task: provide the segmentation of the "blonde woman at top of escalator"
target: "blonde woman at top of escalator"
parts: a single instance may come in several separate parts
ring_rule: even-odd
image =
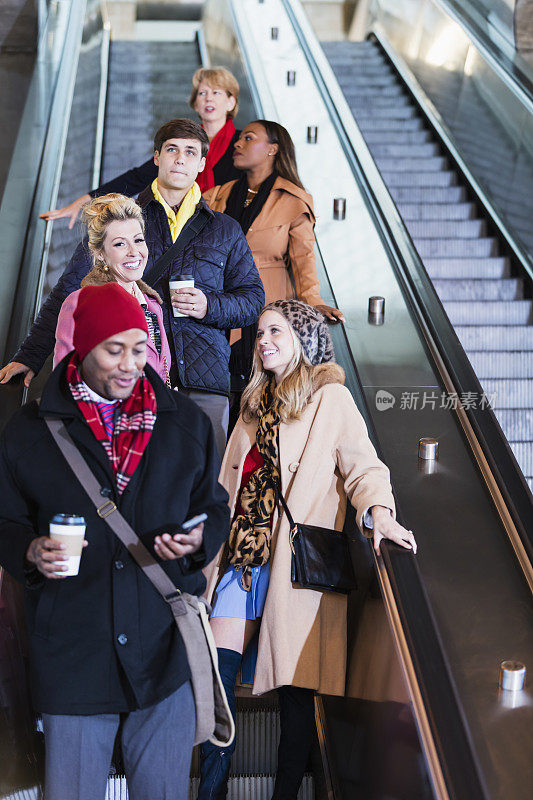
[[[253,636],[258,633],[257,662],[248,679],[254,695],[278,689],[281,729],[274,800],[295,800],[314,739],[314,692],[344,696],[347,646],[347,595],[305,588],[291,582],[290,526],[285,514],[280,515],[276,501],[276,485],[280,487],[294,519],[300,523],[343,531],[347,500],[355,507],[360,531],[373,538],[376,551],[384,538],[416,552],[415,536],[396,522],[388,469],[378,458],[368,436],[366,425],[344,383],[344,371],[335,363],[332,342],[323,315],[311,306],[292,299],[268,304],[259,318],[252,377],[242,396],[241,413],[227,446],[219,480],[228,492],[232,521],[228,543],[207,570],[207,600],[213,604],[211,623],[219,655],[219,667],[230,703],[234,709],[234,686],[244,653]],[[199,800],[224,798],[232,753],[207,743],[202,746]],[[247,673],[250,650],[241,665]]]

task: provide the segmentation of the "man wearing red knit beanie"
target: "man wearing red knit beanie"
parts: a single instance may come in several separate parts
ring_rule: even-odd
[[[74,351],[56,367],[45,386],[40,404],[34,401],[24,406],[5,428],[0,445],[0,564],[25,587],[27,624],[30,642],[30,677],[35,711],[42,714],[45,737],[45,800],[104,800],[114,741],[121,721],[122,750],[130,797],[186,800],[195,725],[195,710],[186,651],[170,609],[94,505],[49,432],[45,418],[60,419],[101,488],[102,507],[118,509],[179,590],[200,596],[206,587],[201,567],[210,562],[229,533],[228,494],[218,483],[219,462],[211,422],[198,406],[183,394],[169,390],[146,363],[147,322],[138,302],[116,283],[83,288],[75,311]],[[49,537],[49,523],[57,514],[84,518],[86,541],[77,575],[68,575],[64,546]],[[181,523],[205,511],[207,521],[184,534]]]

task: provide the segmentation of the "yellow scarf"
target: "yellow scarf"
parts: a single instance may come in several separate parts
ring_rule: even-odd
[[[194,214],[197,205],[201,197],[201,190],[195,181],[185,196],[176,213],[173,210],[163,198],[158,188],[157,177],[153,182],[151,186],[152,191],[156,200],[161,203],[166,213],[170,229],[173,242],[175,242],[179,234],[186,223]]]

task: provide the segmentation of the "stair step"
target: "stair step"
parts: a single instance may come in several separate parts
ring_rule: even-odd
[[[424,258],[424,266],[432,279],[451,279],[455,278],[476,279],[493,279],[506,278],[510,276],[510,262],[508,258],[502,257],[495,257],[491,258]]]
[[[530,299],[520,301],[473,301],[465,302],[445,301],[443,305],[449,318],[453,325],[465,326],[488,325],[529,325],[533,319],[533,303]],[[482,345],[479,349],[484,349]]]
[[[455,331],[464,348],[468,352],[478,350],[492,350],[519,351],[526,350],[533,351],[533,326],[519,325],[500,325],[494,324],[468,325],[462,324],[456,326]]]
[[[402,158],[374,157],[380,171],[389,173],[402,172],[415,172],[420,173],[425,172],[436,173],[447,168],[448,164],[447,158],[438,156],[437,157],[415,158]]]
[[[393,142],[393,146],[399,146],[430,143],[430,132],[425,130],[413,131],[393,131],[392,133],[388,130],[381,131],[370,131],[366,132],[364,138],[372,149],[374,146],[383,145],[390,146]]]
[[[240,775],[229,778],[227,800],[270,800],[273,793],[275,779],[273,775]],[[109,776],[105,800],[128,800],[129,796],[125,777],[120,775]],[[298,800],[314,800],[314,782],[312,776],[305,775],[300,790],[297,796]],[[198,796],[199,778],[190,779],[189,800],[193,800]]]
[[[527,478],[531,478],[533,475],[533,442],[528,441],[524,442],[508,440],[518,463],[523,473]]]
[[[407,120],[416,119],[416,109],[410,104],[399,106],[387,104],[385,107],[375,107],[371,109],[359,110],[354,115],[358,124],[360,120],[364,124],[370,120],[374,121],[377,120],[391,119],[404,121]]]
[[[390,172],[382,171],[382,176],[387,186],[394,187],[410,188],[417,187],[425,187],[433,192],[434,189],[450,187],[456,185],[458,181],[456,171],[427,172]]]
[[[431,187],[394,186],[388,185],[389,191],[395,202],[423,203],[428,205],[443,203],[458,203],[464,201],[466,197],[466,191],[463,186]]]
[[[516,352],[496,351],[468,351],[468,357],[478,377],[482,383],[487,378],[491,379],[508,378],[533,378],[533,351]]]
[[[492,280],[488,279],[450,279],[434,279],[433,284],[441,301],[475,301],[479,300],[490,301],[497,301],[522,300],[524,289],[522,278],[508,278]]]
[[[484,220],[478,219],[460,221],[456,220],[452,221],[448,220],[410,220],[406,222],[407,227],[412,237],[418,239],[442,238],[447,239],[475,239],[483,237],[486,232],[486,224]]]
[[[392,71],[388,71],[381,74],[376,75],[372,77],[372,88],[379,89],[385,87],[398,87],[397,79]],[[369,80],[368,76],[354,70],[350,75],[349,82],[352,87],[358,87],[365,88],[369,86]],[[340,86],[344,90],[343,84],[347,79],[341,77],[343,71],[334,63],[330,62],[335,73]]]
[[[491,402],[492,407],[496,409],[529,409],[533,408],[533,380],[529,379],[518,379],[512,380],[507,379],[485,379],[482,383],[482,385],[487,397],[494,398],[494,402]]]
[[[434,257],[476,257],[493,256],[498,255],[498,240],[492,237],[473,239],[432,239],[413,237],[417,249],[422,258],[427,256]]]
[[[384,158],[388,157],[412,159],[424,159],[434,157],[438,157],[439,149],[438,145],[434,143],[426,143],[418,144],[414,143],[406,144],[396,143],[395,138],[391,137],[394,140],[390,143],[371,144],[370,149],[374,158]]]
[[[273,775],[238,775],[229,778],[227,800],[270,800],[273,794],[274,784],[275,779]],[[305,775],[302,784],[297,796],[297,800],[314,800],[314,781],[311,775]],[[190,788],[189,799],[192,800],[197,797],[199,782],[198,778],[191,779]]]
[[[495,414],[506,436],[509,441],[533,441],[533,409],[496,409]]]
[[[389,85],[381,86],[369,85],[368,83],[355,85],[351,82],[341,87],[347,98],[350,98],[350,103],[352,99],[361,98],[369,98],[372,100],[378,96],[382,98],[384,97],[393,98],[405,97],[402,87],[395,82]]]
[[[404,203],[398,204],[398,209],[402,217],[405,221],[418,220],[440,220],[444,221],[453,220],[469,220],[473,219],[476,207],[474,203],[465,202],[463,203],[434,203],[430,204],[418,203]]]
[[[422,121],[419,117],[415,117],[398,120],[388,120],[372,116],[360,117],[356,119],[357,124],[362,131],[377,131],[389,133],[393,131],[402,132],[419,131],[423,130],[423,125]]]

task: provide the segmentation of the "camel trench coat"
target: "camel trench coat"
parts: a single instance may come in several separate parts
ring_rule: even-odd
[[[263,207],[247,232],[246,237],[265,290],[265,305],[276,300],[296,298],[311,305],[325,304],[320,293],[314,249],[315,240],[314,231],[315,219],[312,196],[290,181],[278,176]],[[205,193],[204,198],[213,210],[224,212],[230,192],[236,181],[232,181],[220,186],[216,186]]]
[[[347,497],[357,510],[357,522],[361,529],[363,513],[376,503],[388,507],[394,512],[394,502],[387,468],[378,458],[368,436],[365,424],[350,393],[340,382],[325,384],[318,389],[299,419],[279,426],[279,453],[282,490],[296,522],[343,530]],[[285,515],[274,514],[270,581],[260,629],[258,655],[253,694],[260,694],[283,685],[294,685],[333,695],[345,695],[347,636],[346,625],[347,597],[340,594],[297,588],[291,584],[291,552],[289,542],[289,525]],[[240,417],[229,441],[219,479],[228,492],[231,516],[234,512],[245,458],[255,441],[257,421],[246,423]],[[225,568],[223,549],[207,569],[207,598],[211,603],[217,583]],[[342,371],[335,365],[328,365],[327,369]]]

